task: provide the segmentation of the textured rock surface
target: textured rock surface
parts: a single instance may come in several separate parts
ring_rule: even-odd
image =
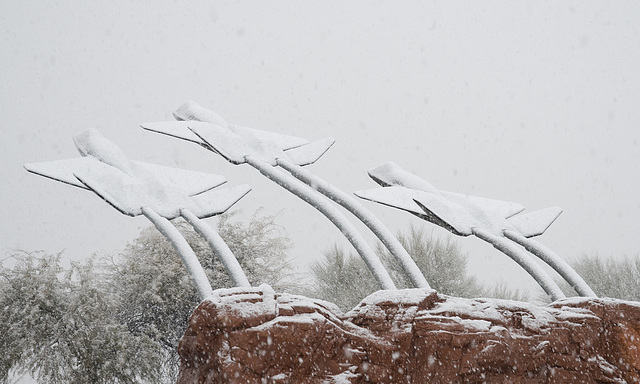
[[[276,294],[267,285],[259,288],[219,290],[195,310],[179,347],[182,364],[179,383],[454,383],[458,382],[523,383],[640,383],[640,303],[603,299],[568,299],[542,307],[526,303],[488,299],[473,300],[450,297],[423,290],[380,291],[371,295],[352,311],[344,314],[332,304],[299,296]]]

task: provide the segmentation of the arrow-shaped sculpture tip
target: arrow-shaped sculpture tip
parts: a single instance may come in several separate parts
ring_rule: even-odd
[[[387,162],[377,167],[373,168],[368,171],[369,176],[378,184],[384,187],[397,185],[426,192],[439,193],[439,191],[432,185],[425,180],[403,169],[398,165],[392,162]]]
[[[291,149],[284,151],[287,155],[296,165],[303,166],[309,165],[315,163],[320,157],[324,155],[335,142],[334,138],[331,137],[316,141]]]
[[[508,220],[523,236],[528,238],[538,236],[544,233],[548,228],[558,217],[562,213],[562,209],[559,207],[550,207],[547,208],[520,215],[512,216]]]

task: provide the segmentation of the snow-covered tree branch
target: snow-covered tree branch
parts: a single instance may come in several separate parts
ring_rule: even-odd
[[[150,383],[175,382],[179,363],[176,346],[186,327],[189,316],[200,300],[180,259],[171,245],[154,227],[148,227],[118,255],[95,256],[85,262],[71,264],[70,268],[65,267],[62,254],[16,251],[4,260],[0,272],[0,383],[8,383],[11,374],[28,374],[43,383]],[[238,220],[233,214],[224,214],[218,222],[220,234],[229,245],[253,284],[268,283],[281,290],[288,287],[288,268],[286,251],[290,244],[272,218],[258,211],[246,222]],[[214,256],[208,245],[186,222],[177,221],[176,225],[194,250],[214,288],[231,287],[233,283],[219,259]]]

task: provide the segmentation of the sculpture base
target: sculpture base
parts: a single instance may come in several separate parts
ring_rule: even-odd
[[[353,310],[344,314],[333,304],[300,296],[274,293],[267,285],[256,288],[218,290],[195,310],[179,346],[182,363],[178,383],[423,383],[486,382],[491,383],[640,382],[640,303],[608,299],[567,299],[545,306],[505,300],[455,298],[420,289],[376,292],[368,297]]]

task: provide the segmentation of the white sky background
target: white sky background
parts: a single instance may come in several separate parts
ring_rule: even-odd
[[[194,145],[141,130],[139,123],[172,119],[171,112],[189,98],[223,115],[229,122],[315,139],[334,136],[338,143],[311,170],[347,192],[376,187],[365,171],[390,160],[445,190],[519,202],[531,210],[557,205],[565,211],[539,240],[567,259],[594,252],[604,255],[636,254],[640,249],[640,9],[636,1],[600,2],[586,1],[524,2],[325,1],[316,3],[293,1],[181,1],[115,2],[99,1],[7,1],[0,3],[1,55],[0,129],[2,184],[0,198],[3,216],[0,239],[3,254],[11,249],[66,251],[67,256],[78,260],[95,252],[114,252],[136,237],[141,228],[151,225],[143,218],[125,217],[90,193],[27,173],[22,164],[79,156],[71,139],[74,134],[92,126],[119,145],[132,159],[227,175],[230,186],[248,182],[255,189],[236,206],[248,214],[263,205],[267,214],[279,213],[278,221],[297,246],[291,252],[297,265],[305,266],[337,241],[347,246],[338,231],[319,213],[267,180],[247,165],[237,167]],[[472,269],[489,280],[507,279],[514,284],[532,284],[527,275],[503,255],[472,237],[458,240],[470,256]],[[408,214],[363,201],[395,232],[423,222]],[[426,228],[441,236],[447,233],[426,222]]]

